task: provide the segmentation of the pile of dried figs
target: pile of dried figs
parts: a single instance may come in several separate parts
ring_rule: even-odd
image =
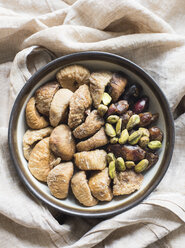
[[[153,126],[159,117],[157,113],[148,112],[149,104],[149,97],[143,94],[142,87],[138,84],[129,82],[128,78],[121,72],[100,71],[91,73],[88,69],[80,65],[70,65],[60,70],[56,75],[56,81],[49,82],[40,87],[29,100],[26,106],[26,121],[29,128],[24,135],[23,140],[23,150],[24,156],[28,162],[28,167],[33,176],[40,181],[47,184],[52,195],[59,199],[67,198],[70,185],[75,198],[85,206],[94,206],[100,201],[111,201],[114,196],[131,194],[140,188],[143,180],[143,174],[140,173],[145,171],[155,164],[158,160],[158,155],[156,151],[162,147],[163,133],[158,127]]]

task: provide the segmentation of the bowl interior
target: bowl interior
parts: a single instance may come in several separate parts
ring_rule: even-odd
[[[71,64],[78,64],[83,65],[88,68],[91,72],[99,70],[121,71],[128,75],[131,80],[140,84],[143,88],[144,93],[149,96],[150,100],[149,110],[153,113],[159,113],[160,117],[158,121],[155,125],[159,126],[164,131],[164,136],[163,145],[159,152],[159,159],[156,165],[144,174],[144,180],[141,189],[130,195],[124,196],[114,197],[111,202],[101,202],[97,205],[92,207],[84,207],[77,202],[70,191],[68,198],[64,200],[59,200],[52,196],[46,184],[40,182],[32,176],[28,168],[28,164],[23,155],[22,144],[23,136],[28,128],[25,121],[25,108],[28,101],[38,87],[50,80],[55,79],[56,72],[64,66],[62,64],[51,71],[46,72],[44,76],[39,79],[35,86],[30,88],[27,94],[24,95],[24,99],[18,102],[17,105],[16,129],[14,133],[14,138],[16,154],[19,164],[18,165],[25,182],[32,193],[52,206],[67,213],[88,216],[101,216],[112,213],[116,210],[126,210],[126,208],[132,206],[148,192],[153,186],[158,176],[161,176],[161,168],[164,163],[164,156],[168,149],[167,134],[167,125],[164,108],[161,101],[159,101],[159,96],[156,96],[149,82],[138,75],[137,71],[131,70],[118,64],[104,60],[97,60],[83,60],[74,62]]]

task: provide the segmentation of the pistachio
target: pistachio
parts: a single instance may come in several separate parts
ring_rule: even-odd
[[[148,144],[150,140],[149,141],[149,137],[145,136],[144,136],[140,138],[139,142],[139,146],[143,148],[147,148],[146,147]]]
[[[99,105],[97,110],[99,115],[102,117],[104,116],[108,109],[108,107],[103,104],[101,104]]]
[[[108,123],[106,123],[105,126],[105,130],[106,134],[110,137],[115,137],[116,136],[116,132],[112,125]]]
[[[122,126],[122,119],[121,118],[117,121],[116,128],[116,134],[119,135],[120,135]]]
[[[104,105],[109,105],[112,99],[110,95],[108,93],[104,92],[102,97],[102,101]]]
[[[129,137],[129,134],[127,129],[124,129],[121,133],[121,135],[118,141],[120,145],[121,144],[125,144],[127,141]]]
[[[114,137],[110,139],[110,143],[112,144],[116,144],[118,142],[118,138],[116,137]]]
[[[146,128],[140,127],[139,130],[142,134],[142,136],[145,136],[150,137],[150,133],[148,129]]]
[[[139,115],[135,114],[131,116],[127,124],[126,128],[129,130],[130,130],[134,127],[140,123],[140,119]]]
[[[131,145],[134,145],[138,143],[142,135],[143,134],[139,131],[136,131],[134,132],[129,136],[128,141]]]
[[[152,150],[156,150],[161,148],[162,145],[160,141],[152,141],[148,143],[148,147]]]
[[[111,124],[113,124],[117,123],[118,119],[119,121],[119,116],[115,115],[111,115],[107,118],[107,122]]]
[[[116,159],[113,153],[108,153],[106,157],[107,158],[107,162],[110,163],[112,161],[116,161]]]
[[[125,164],[128,169],[130,169],[134,167],[135,167],[135,162],[133,161],[126,161]]]
[[[116,174],[115,161],[111,161],[109,164],[109,175],[111,179],[115,179],[114,178]]]
[[[149,163],[150,162],[146,159],[141,160],[135,167],[134,166],[135,172],[139,173],[145,170],[147,167]]]
[[[122,157],[118,157],[116,160],[116,167],[118,170],[119,171],[125,171],[126,169],[125,163],[123,158]]]

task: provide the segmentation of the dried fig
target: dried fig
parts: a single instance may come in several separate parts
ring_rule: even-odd
[[[67,110],[69,105],[69,102],[73,94],[73,92],[67,89],[59,89],[54,96],[52,101],[51,104],[50,110],[49,112],[49,116],[50,122],[53,127],[56,127],[60,122],[65,120],[68,112]]]
[[[49,82],[39,88],[35,93],[35,95],[36,107],[41,114],[48,116],[49,114],[49,113],[51,102],[55,93],[56,93],[59,88],[59,84],[56,82]]]
[[[43,139],[45,137],[49,136],[51,133],[53,129],[54,128],[48,127],[38,130],[27,130],[23,137],[23,150],[24,156],[28,161],[30,156],[32,149],[32,145],[36,142]]]
[[[68,193],[69,185],[71,178],[73,174],[73,163],[71,162],[66,162],[58,165],[49,172],[47,179],[47,183],[49,188],[52,195],[59,199],[63,199],[67,197]]]
[[[119,98],[124,91],[127,84],[127,80],[121,72],[117,73],[113,73],[112,78],[108,86],[108,92],[111,97],[112,97],[112,101],[114,102],[118,101]]]
[[[67,125],[62,124],[53,129],[50,138],[50,147],[53,152],[58,156],[60,156],[63,161],[69,161],[72,159],[75,152],[75,142],[70,129]]]
[[[26,121],[28,126],[33,129],[41,129],[47,127],[49,124],[42,115],[41,117],[37,110],[35,106],[35,99],[33,96],[28,102],[26,106]]]
[[[87,180],[86,175],[84,171],[79,171],[81,172],[77,172],[73,177],[71,181],[71,186],[73,193],[78,201],[85,206],[93,206],[97,204],[99,202],[92,196]]]
[[[89,70],[84,67],[80,65],[71,65],[61,69],[57,74],[56,77],[58,81],[63,88],[66,88],[74,92],[82,85],[84,84],[88,84],[89,80],[90,73]]]

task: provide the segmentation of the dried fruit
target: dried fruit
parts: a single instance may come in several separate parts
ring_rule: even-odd
[[[116,161],[116,159],[113,153],[108,153],[106,157],[107,158],[107,162],[110,163],[112,161]]]
[[[124,144],[128,141],[129,135],[128,130],[126,129],[124,129],[121,133],[119,140],[118,139],[119,144]]]
[[[116,144],[118,142],[118,138],[116,137],[114,137],[110,139],[110,143],[112,144]]]
[[[143,96],[142,98],[137,101],[134,105],[132,110],[133,110],[134,113],[138,114],[147,110],[149,103],[149,98],[147,96]]]
[[[139,115],[135,114],[131,116],[127,124],[126,128],[129,130],[131,130],[132,129],[140,123],[140,119]]]
[[[151,127],[149,130],[150,137],[151,141],[157,140],[158,141],[162,142],[163,138],[163,134],[160,128],[156,127]]]
[[[105,168],[105,169],[99,172],[95,172],[93,176],[91,176],[88,183],[92,194],[94,194],[92,195],[98,199],[98,200],[103,201],[111,201],[113,197],[113,195],[111,191],[110,182],[111,182],[110,178],[108,174],[108,168]]]
[[[47,184],[49,188],[52,195],[59,199],[63,199],[67,197],[68,195],[69,183],[73,174],[73,163],[71,162],[65,162],[67,163],[62,163],[58,165],[49,172],[47,179]]]
[[[137,145],[133,146],[129,145],[111,144],[107,146],[107,151],[112,153],[117,157],[124,157],[122,158],[129,161],[133,161],[135,162],[144,159],[145,157],[146,152],[140,147]]]
[[[110,95],[108,93],[104,92],[102,97],[102,101],[104,105],[109,105],[112,99]]]
[[[128,100],[129,103],[134,101],[138,99],[136,98],[138,98],[140,94],[142,89],[140,85],[133,84],[133,85],[128,88],[125,92],[123,96],[123,99]]]
[[[48,116],[49,114],[50,107],[53,97],[59,88],[59,84],[56,82],[49,82],[39,88],[35,93],[35,97],[36,107],[41,114]]]
[[[122,128],[122,120],[120,117],[118,121],[117,120],[116,129],[116,134],[119,135],[120,135]]]
[[[116,160],[116,167],[118,171],[125,171],[126,169],[125,163],[123,158],[122,157],[118,157]]]
[[[127,111],[129,106],[127,101],[123,100],[119,101],[117,103],[113,104],[110,105],[107,112],[107,116],[115,114],[120,115],[121,115]]]
[[[109,175],[111,179],[115,179],[114,178],[116,174],[116,170],[115,161],[111,161],[109,164]]]
[[[69,161],[72,159],[75,152],[75,142],[70,129],[67,125],[62,124],[53,129],[50,138],[50,147],[53,152],[58,156],[60,156],[63,161]]]
[[[89,187],[85,172],[83,171],[79,171],[72,177],[71,184],[71,188],[74,195],[79,202],[85,206],[93,206],[97,204],[98,202],[92,195]]]
[[[139,141],[142,135],[143,134],[139,131],[137,131],[133,132],[129,137],[128,140],[129,144],[134,145],[136,145]]]
[[[133,169],[131,168],[135,167],[135,163],[132,161],[126,161],[125,164],[128,169]]]
[[[87,151],[95,149],[99,147],[101,147],[107,144],[108,144],[108,139],[105,133],[104,128],[103,126],[100,130],[91,137],[89,139],[79,142],[76,147],[78,151]]]
[[[102,117],[105,115],[108,110],[108,107],[102,104],[99,105],[97,110],[99,115]]]
[[[152,115],[151,123],[153,123],[157,121],[159,117],[159,114],[157,113],[153,114]]]
[[[33,129],[41,129],[47,127],[49,124],[42,115],[41,117],[37,110],[35,106],[35,99],[33,96],[28,102],[26,106],[26,121],[28,126]]]
[[[111,124],[113,124],[117,123],[118,119],[119,121],[119,116],[115,115],[110,115],[107,119],[106,121]]]
[[[149,125],[150,124],[152,120],[152,116],[151,112],[144,112],[146,113],[141,113],[139,114],[140,120],[140,125],[141,127],[145,127]]]
[[[61,89],[57,91],[53,98],[51,102],[51,104],[49,112],[49,119],[52,126],[55,127],[61,122],[63,122],[65,121],[68,114],[68,108],[70,100],[73,94],[73,92],[67,89]]]
[[[83,123],[79,126],[73,130],[73,134],[76,138],[81,139],[88,137],[96,133],[104,124],[104,119],[98,114],[97,110],[93,110],[87,117],[84,123]]]
[[[88,84],[89,80],[90,74],[89,70],[84,67],[80,65],[71,65],[64,68],[63,68],[57,73],[56,77],[58,81],[61,85],[62,87],[70,90],[73,92],[77,89],[82,85],[84,84]]]
[[[72,129],[76,128],[78,126],[84,121],[85,117],[85,113],[87,109],[89,109],[92,103],[92,99],[90,93],[89,88],[88,86],[84,84],[79,87],[72,96],[70,100],[69,107],[68,126]]]
[[[145,136],[144,136],[140,138],[139,142],[139,146],[143,148],[144,150],[146,148],[150,140],[149,141],[149,137]]]
[[[161,142],[159,141],[152,141],[148,143],[148,147],[152,150],[156,150],[161,148],[162,146]]]
[[[49,148],[49,137],[47,137],[38,142],[33,149],[30,155],[29,161],[28,163],[28,167],[32,175],[40,181],[45,182],[47,181],[47,177],[51,169],[50,164],[51,158],[50,160],[51,154],[51,152]]]
[[[112,125],[108,123],[106,123],[105,126],[105,130],[106,134],[110,137],[115,137],[116,136],[116,132]]]
[[[146,152],[146,158],[149,162],[147,169],[147,170],[155,164],[156,164],[159,158],[159,156],[155,153],[150,152]]]
[[[149,163],[150,162],[146,159],[144,159],[140,161],[134,168],[135,172],[139,173],[145,170],[147,167]]]
[[[32,147],[34,143],[50,135],[53,129],[50,127],[46,127],[46,128],[38,130],[27,130],[23,137],[23,150],[24,156],[28,161],[30,156],[30,155],[33,148],[34,147]]]
[[[134,171],[130,170],[129,171],[119,172],[121,173],[116,173],[116,175],[113,182],[114,183],[113,190],[113,194],[114,196],[131,194],[132,193],[137,190],[139,190],[143,181],[143,175],[141,174],[136,174]]]
[[[89,79],[90,81],[90,90],[93,101],[93,104],[95,108],[97,108],[101,102],[103,94],[105,90],[106,85],[109,83],[112,77],[112,73],[108,72],[103,72],[103,71],[101,72],[93,72],[90,77]]]
[[[106,155],[107,157],[107,153],[103,150],[95,149],[97,150],[89,151],[79,152],[74,155],[74,158],[76,166],[81,170],[103,170],[106,166],[107,162]]]
[[[113,73],[112,78],[108,86],[108,92],[112,98],[113,102],[116,102],[124,91],[127,84],[127,80],[124,76],[123,73],[119,72],[120,73]]]

